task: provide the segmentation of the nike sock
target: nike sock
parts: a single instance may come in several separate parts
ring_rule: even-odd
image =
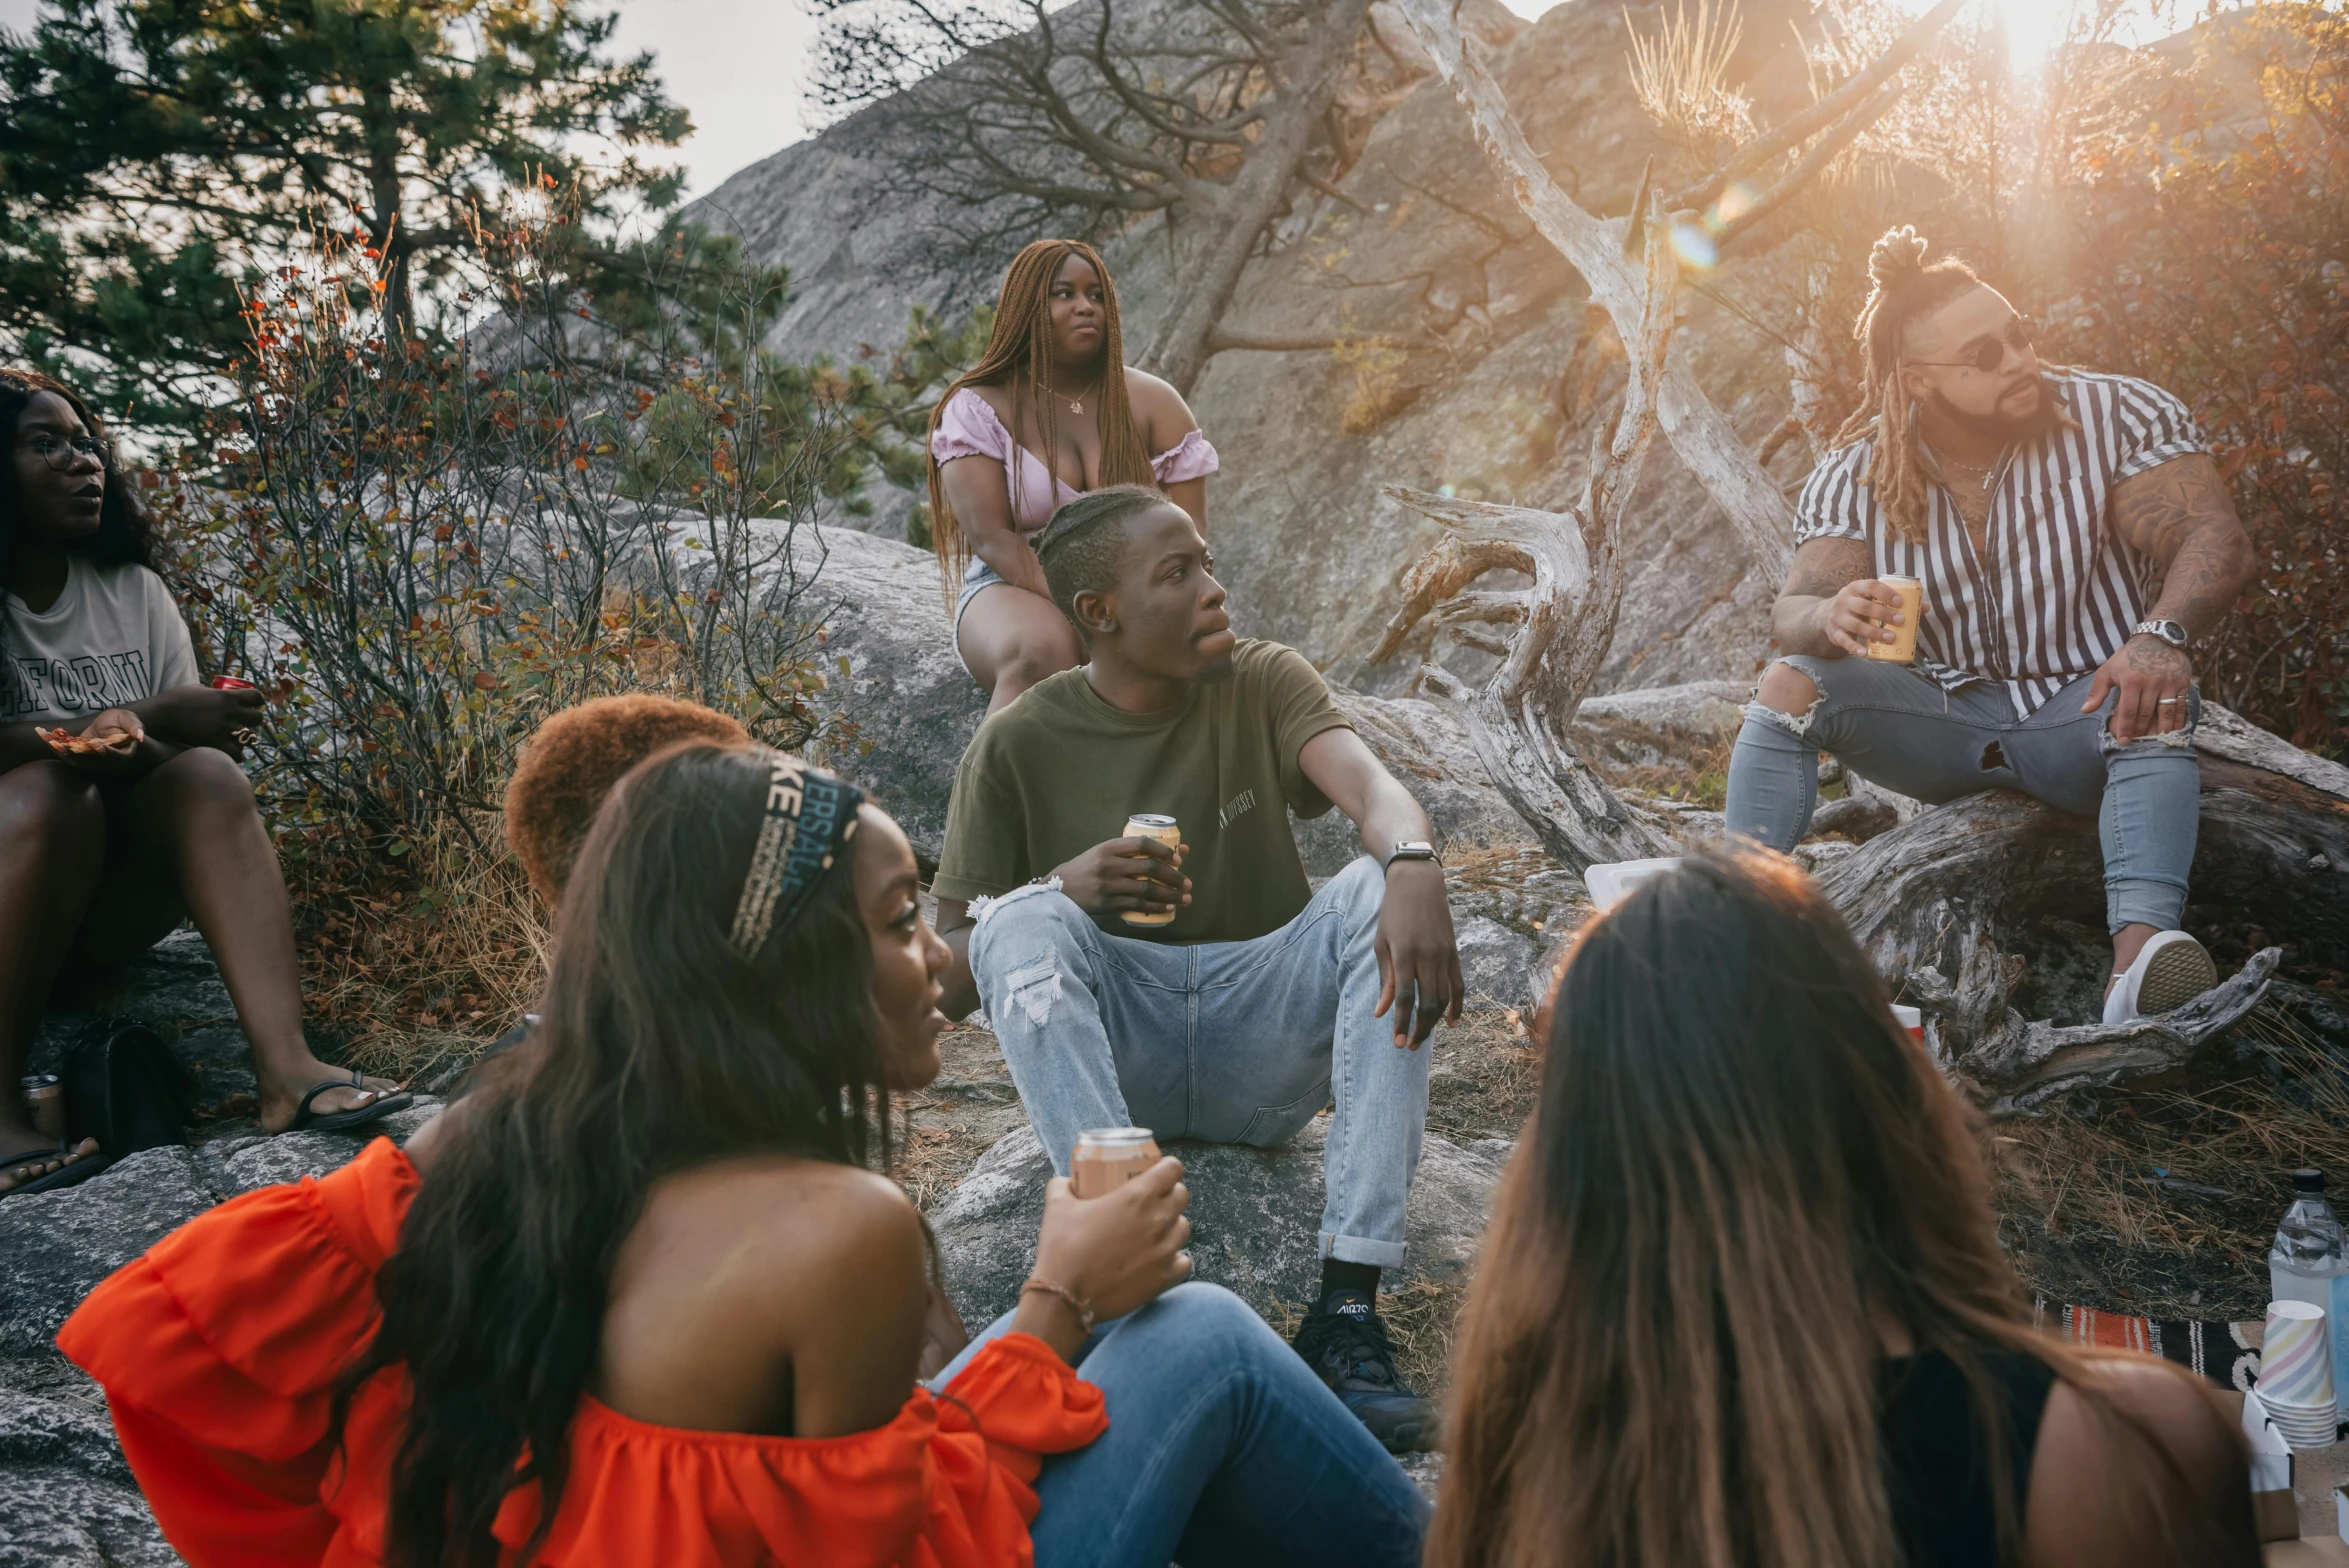
[[[1319,1299],[1325,1303],[1333,1292],[1344,1290],[1358,1291],[1374,1299],[1382,1271],[1378,1266],[1325,1258],[1322,1264]]]

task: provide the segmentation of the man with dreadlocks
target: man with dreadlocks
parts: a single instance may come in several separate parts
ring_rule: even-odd
[[[1861,777],[1932,803],[2002,786],[2099,820],[2114,965],[2103,1012],[2108,1025],[2171,1010],[2207,990],[2217,978],[2209,954],[2180,926],[2199,820],[2199,773],[2191,739],[2199,711],[2190,644],[2215,628],[2254,574],[2254,555],[2195,422],[2178,398],[2139,379],[2041,365],[2025,318],[1958,259],[1925,262],[1926,241],[1904,225],[1876,242],[1856,334],[1867,350],[1863,400],[1805,486],[1798,505],[1795,556],[1771,619],[1780,658],[1765,671],[1736,742],[1728,784],[1727,827],[1784,851],[1804,835],[1816,800],[1816,754],[1825,748]],[[1920,578],[1925,590],[1913,665],[1869,659],[1869,645],[1895,641],[1902,602],[1881,576]]]

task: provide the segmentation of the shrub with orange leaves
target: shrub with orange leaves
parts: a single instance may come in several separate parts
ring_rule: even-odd
[[[2082,292],[2053,311],[2068,350],[2083,360],[2144,375],[2185,396],[2203,422],[2264,569],[2218,637],[2197,650],[2205,692],[2301,745],[2334,756],[2349,754],[2349,19],[2336,5],[2264,4],[2207,23],[2192,66],[2168,76],[2138,129],[2089,150],[2077,217],[2084,226]]]

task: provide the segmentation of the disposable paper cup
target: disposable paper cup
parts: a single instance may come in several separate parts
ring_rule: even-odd
[[[1681,865],[1680,857],[1659,857],[1615,863],[1599,863],[1588,867],[1584,874],[1584,882],[1596,907],[1601,911],[1609,909],[1624,899],[1641,884]]]
[[[1915,1042],[1923,1044],[1923,1021],[1921,1012],[1918,1008],[1894,1003],[1892,1009],[1896,1020]]]
[[[2328,1433],[2334,1408],[2334,1372],[2331,1363],[2327,1314],[2322,1308],[2297,1300],[2272,1301],[2267,1309],[2258,1391],[2281,1428],[2285,1423],[2285,1409],[2320,1410],[2325,1413]]]

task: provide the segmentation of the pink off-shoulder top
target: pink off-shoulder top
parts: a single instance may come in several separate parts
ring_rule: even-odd
[[[1041,531],[1056,509],[1082,493],[1059,479],[1036,454],[1017,444],[992,407],[975,390],[965,387],[946,402],[931,438],[931,457],[940,464],[962,457],[981,456],[994,458],[1005,466],[1011,518],[1022,533]],[[1190,430],[1172,447],[1151,457],[1153,475],[1161,487],[1208,475],[1219,469],[1219,456],[1200,430]]]

